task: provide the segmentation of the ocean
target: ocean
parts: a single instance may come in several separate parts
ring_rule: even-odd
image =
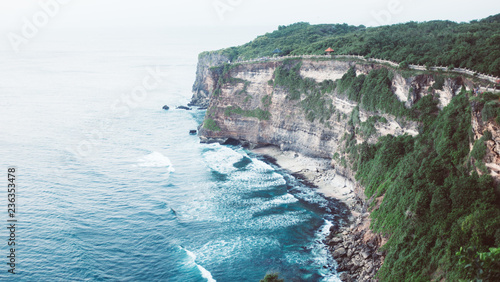
[[[15,274],[8,273],[9,265],[7,189],[2,189],[2,208],[0,220],[4,222],[0,234],[0,281],[258,281],[270,272],[277,272],[288,281],[339,281],[333,261],[322,242],[331,226],[345,219],[346,213],[335,200],[328,199],[262,157],[240,147],[200,143],[198,137],[188,134],[203,121],[205,112],[196,108],[190,111],[174,109],[189,102],[195,74],[199,42],[210,42],[210,35],[199,32],[194,36],[164,33],[106,34],[73,32],[64,36],[48,34],[30,42],[32,46],[18,53],[7,50],[0,52],[0,168],[6,184],[8,167],[16,167],[16,188]],[[169,105],[170,111],[162,110],[163,105]],[[206,48],[224,46],[205,44]]]

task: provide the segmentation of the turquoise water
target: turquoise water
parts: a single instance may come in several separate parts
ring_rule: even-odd
[[[14,55],[9,52],[0,53],[2,63],[0,67],[0,121],[0,168],[6,171],[8,166],[17,166],[18,190],[16,244],[16,276],[7,273],[7,229],[2,227],[0,246],[3,259],[0,275],[1,281],[257,281],[269,271],[276,271],[289,281],[339,281],[334,271],[335,263],[328,258],[326,246],[321,242],[331,225],[342,221],[346,212],[341,205],[318,194],[272,164],[240,147],[200,144],[197,136],[188,135],[203,121],[204,111],[162,110],[164,103],[172,108],[189,102],[195,72],[196,56],[181,42],[174,46],[162,41],[163,45],[145,51],[142,45],[127,49],[123,43],[117,50],[105,48],[88,51],[70,51],[64,48],[28,52]],[[161,78],[156,86],[142,93],[139,89],[154,70],[160,70]],[[6,207],[0,220],[6,223]],[[7,196],[3,188],[1,196],[6,203]]]

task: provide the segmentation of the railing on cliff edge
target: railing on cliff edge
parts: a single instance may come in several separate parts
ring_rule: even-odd
[[[499,77],[495,77],[487,74],[483,74],[475,71],[464,68],[458,68],[448,69],[447,67],[439,66],[434,66],[429,68],[430,70],[435,71],[441,71],[448,72],[461,73],[477,77],[484,80],[487,80],[493,83],[497,83],[500,79]],[[252,63],[255,62],[277,61],[286,60],[284,59],[305,58],[309,59],[312,58],[316,58],[320,59],[325,58],[332,58],[331,55],[298,55],[294,56],[268,57],[264,57],[250,60],[238,61],[231,62],[230,64]],[[333,58],[351,58],[358,59],[363,61],[370,62],[384,63],[394,67],[399,67],[398,63],[392,61],[373,58],[366,58],[362,56],[358,55],[334,55]],[[409,64],[408,67],[409,69],[426,71],[428,67],[421,65],[415,65]]]

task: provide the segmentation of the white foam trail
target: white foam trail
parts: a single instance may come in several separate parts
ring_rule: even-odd
[[[207,279],[208,282],[216,282],[215,278],[214,280],[211,273],[206,269],[200,265],[195,262],[196,258],[196,255],[190,251],[182,247],[180,247],[181,249],[185,251],[192,260],[192,261],[197,267],[199,271],[200,271],[203,278]]]
[[[137,164],[138,167],[167,167],[168,172],[174,172],[175,170],[169,158],[158,152],[154,152],[150,154],[149,154],[138,159]]]

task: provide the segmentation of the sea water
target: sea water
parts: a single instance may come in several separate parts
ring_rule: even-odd
[[[0,281],[257,281],[270,272],[277,272],[288,281],[338,281],[334,261],[330,259],[323,240],[332,224],[338,223],[346,217],[346,210],[336,201],[324,197],[274,165],[241,147],[201,144],[197,136],[189,135],[203,120],[205,112],[196,108],[190,111],[174,109],[189,102],[196,69],[197,51],[191,49],[194,40],[179,36],[174,43],[158,34],[138,38],[112,35],[83,40],[78,37],[58,37],[51,43],[15,54],[7,49],[0,53],[0,168],[7,184],[7,167],[14,166],[17,170],[16,275],[8,273],[8,229],[1,227]],[[0,219],[7,226],[7,192],[2,188],[3,215]],[[164,104],[171,106],[169,111],[161,110]]]

